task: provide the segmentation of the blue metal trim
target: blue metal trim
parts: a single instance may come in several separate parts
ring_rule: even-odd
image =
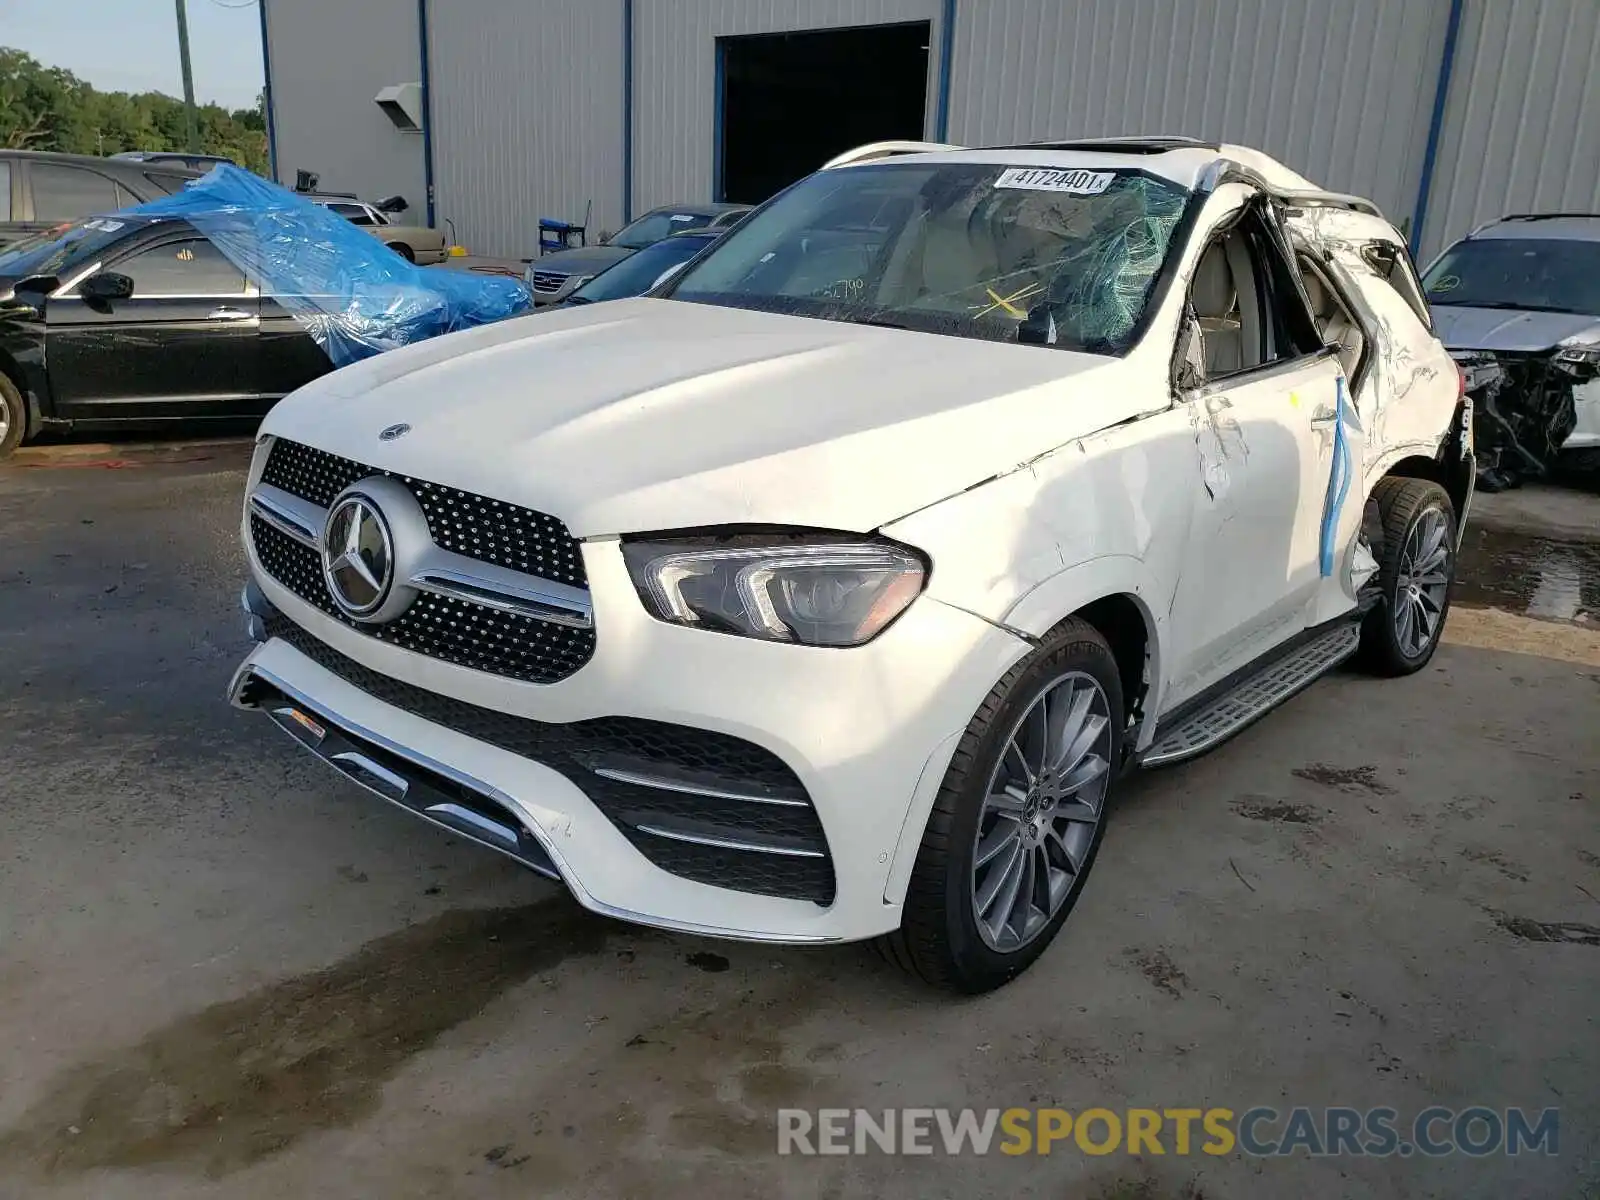
[[[712,202],[723,201],[723,163],[724,151],[723,140],[726,42],[719,37],[715,43],[713,133],[713,151]]]
[[[430,82],[428,0],[418,0],[418,19],[420,62],[420,84],[422,92],[423,110],[422,130],[427,223],[430,228],[436,223],[434,162],[431,129],[431,86]]]
[[[1466,0],[1451,0],[1444,45],[1438,76],[1422,166],[1417,200],[1413,215],[1410,245],[1413,257],[1419,253],[1446,110],[1448,92],[1454,66],[1459,32]]]
[[[274,117],[270,43],[266,11],[267,0],[260,0],[258,7],[261,30],[263,73],[263,102],[270,173],[273,180],[278,182],[278,161]]]
[[[623,187],[623,224],[631,223],[633,217],[632,209],[633,191],[633,103],[634,91],[633,68],[634,0],[623,0],[623,116],[622,145]]]
[[[1352,473],[1351,456],[1345,431],[1346,409],[1346,391],[1344,375],[1340,374],[1337,379],[1334,436],[1332,450],[1332,462],[1320,534],[1320,575],[1326,579],[1334,574],[1334,553],[1340,514],[1350,488]]]
[[[936,141],[943,142],[948,141],[948,126],[951,86],[951,73],[955,34],[956,0],[943,0],[940,35],[938,89],[934,137]]]

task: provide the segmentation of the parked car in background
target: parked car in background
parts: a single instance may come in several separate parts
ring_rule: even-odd
[[[887,957],[939,986],[978,992],[1011,980],[1045,950],[1082,894],[1126,770],[1203,754],[1353,655],[1382,676],[1420,671],[1438,646],[1473,475],[1459,379],[1415,284],[1375,266],[1404,256],[1404,237],[1366,201],[1324,192],[1271,158],[1243,147],[1151,138],[930,152],[827,169],[790,186],[647,297],[552,312],[349,368],[290,397],[265,420],[244,503],[251,651],[229,690],[348,778],[427,821],[561,881],[591,910],[698,935],[816,944],[882,936]]]
[[[154,165],[180,166],[203,173],[220,164],[238,165],[228,156],[172,151],[124,151],[109,156],[114,160],[134,161]]]
[[[123,159],[20,150],[0,149],[0,248],[63,223],[75,221],[173,193],[201,175],[180,164],[159,164]]]
[[[531,311],[531,299],[517,278],[487,278],[411,265],[336,215],[240,168],[223,164],[179,193],[121,212],[68,224],[0,252],[0,455],[46,426],[89,426],[261,415],[280,396],[340,365],[423,339]]]
[[[443,262],[448,255],[448,241],[443,231],[427,227],[394,223],[381,206],[350,198],[312,197],[315,201],[373,235],[406,260],[425,265]],[[402,212],[405,202],[396,197]]]
[[[0,431],[0,458],[41,428],[97,428],[215,418],[259,417],[280,397],[333,368],[327,356],[292,314],[261,290],[188,222],[116,214],[73,224],[63,232],[0,250]]]
[[[642,296],[683,267],[725,233],[722,229],[705,228],[672,235],[640,250],[601,272],[548,309]]]
[[[589,280],[634,252],[679,232],[701,228],[724,230],[733,226],[751,209],[748,205],[719,203],[715,204],[665,206],[647,212],[599,245],[556,252],[533,260],[525,276],[536,305],[553,303],[562,299]]]
[[[1549,213],[1511,216],[1486,224],[1446,249],[1425,273],[1424,281],[1437,332],[1465,372],[1475,408],[1481,486],[1496,491],[1561,467],[1600,480],[1600,214]]]

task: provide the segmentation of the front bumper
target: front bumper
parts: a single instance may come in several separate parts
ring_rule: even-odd
[[[557,684],[534,684],[493,676],[381,643],[328,617],[253,566],[255,595],[340,657],[405,686],[530,722],[564,723],[626,717],[741,738],[778,757],[805,788],[826,839],[835,882],[829,904],[748,892],[687,879],[654,863],[567,773],[371,694],[281,637],[268,638],[239,668],[231,694],[236,704],[263,709],[298,740],[355,781],[416,814],[562,880],[585,907],[614,917],[690,932],[762,941],[813,942],[867,938],[899,926],[900,904],[926,819],[956,742],[989,689],[1030,648],[1024,641],[978,618],[925,596],[874,643],[847,651],[787,646],[666,625],[643,612],[615,540],[583,546],[599,637],[592,661]]]

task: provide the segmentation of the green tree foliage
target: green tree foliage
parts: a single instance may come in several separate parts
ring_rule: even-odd
[[[105,155],[127,150],[186,150],[183,103],[158,91],[137,94],[99,91],[64,69],[47,67],[20,50],[0,46],[0,147]],[[196,107],[197,130],[203,153],[224,155],[257,173],[265,173],[268,161],[262,99],[258,97],[257,108],[229,111],[214,103]]]

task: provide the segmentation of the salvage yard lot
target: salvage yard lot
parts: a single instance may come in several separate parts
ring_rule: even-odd
[[[1471,531],[1458,602],[1507,610],[1460,608],[1431,667],[1396,683],[1339,672],[1205,759],[1134,780],[1115,813],[1096,875],[1067,931],[1030,973],[993,995],[960,1002],[917,988],[862,948],[798,951],[699,941],[599,920],[518,868],[399,816],[292,748],[268,723],[227,709],[221,692],[247,646],[234,605],[243,570],[236,530],[245,444],[27,452],[0,474],[0,763],[0,1196],[911,1196],[1190,1197],[1592,1196],[1600,1192],[1600,1017],[1600,621],[1600,550],[1567,545],[1583,530],[1600,539],[1600,500],[1568,495],[1546,542],[1529,492],[1492,499],[1511,514],[1496,530]],[[1561,1108],[1559,1156],[1405,1159],[1086,1156],[1065,1145],[1048,1158],[777,1158],[776,1108],[1249,1106]]]

